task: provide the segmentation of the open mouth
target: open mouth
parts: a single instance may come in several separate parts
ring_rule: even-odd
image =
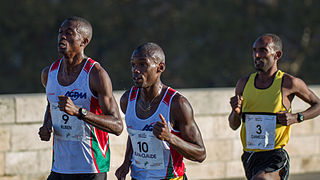
[[[142,78],[140,77],[134,77],[131,79],[135,82],[143,81],[142,80]]]
[[[66,48],[66,44],[61,42],[58,44],[58,47],[63,49]]]

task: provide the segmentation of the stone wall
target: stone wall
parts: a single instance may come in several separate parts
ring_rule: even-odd
[[[45,180],[50,171],[51,165],[52,142],[43,142],[39,140],[38,134],[38,129],[41,125],[46,105],[46,98],[44,94],[25,94],[21,95],[0,95],[0,180]],[[231,109],[229,105],[229,99],[234,93],[234,88],[217,88],[213,89],[181,89],[180,92],[187,97],[194,109],[195,118],[200,129],[207,149],[207,159],[201,164],[186,160],[188,177],[193,180],[200,179],[215,179],[222,178],[243,177],[244,174],[240,158],[242,151],[239,135],[239,130],[233,132],[228,126],[228,122],[227,117]],[[316,119],[293,125],[290,142],[286,147],[291,157],[291,173],[320,172],[320,116]],[[111,180],[116,179],[114,173],[116,169],[122,162],[125,149],[127,134],[126,130],[119,136],[110,135],[111,139],[111,169],[107,178]],[[299,112],[309,106],[296,98],[293,104],[293,112]],[[320,97],[320,86],[311,86],[310,88]],[[118,91],[114,93],[118,103],[123,91]]]

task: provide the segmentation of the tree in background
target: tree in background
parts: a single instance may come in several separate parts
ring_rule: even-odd
[[[86,54],[95,58],[102,66],[106,68],[113,82],[114,89],[125,89],[131,86],[128,62],[134,47],[144,42],[152,41],[161,45],[165,49],[168,67],[164,75],[165,83],[180,88],[233,87],[239,77],[243,76],[252,71],[251,49],[253,39],[259,35],[267,32],[279,34],[284,42],[284,50],[286,55],[279,63],[280,69],[302,78],[309,84],[320,84],[320,80],[316,75],[320,66],[320,54],[318,50],[320,43],[320,29],[319,16],[320,1],[312,0],[297,1],[283,0],[250,0],[216,1],[207,0],[199,1],[183,1],[175,0],[169,1],[151,0],[93,0],[89,1],[85,0],[40,0],[12,0],[10,1],[0,1],[0,42],[2,46],[0,50],[1,55],[0,78],[0,93],[30,93],[43,92],[40,81],[40,70],[59,58],[57,51],[57,34],[56,30],[62,20],[73,15],[84,17],[90,21],[94,27],[93,39],[87,50]]]

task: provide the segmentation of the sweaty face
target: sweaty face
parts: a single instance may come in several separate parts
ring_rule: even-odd
[[[73,53],[77,53],[81,51],[81,47],[80,46],[83,39],[81,35],[77,30],[78,30],[79,23],[78,23],[75,21],[65,21],[61,26],[59,29],[58,40],[58,52],[63,54],[64,55],[72,54]]]
[[[266,36],[256,40],[253,46],[253,52],[254,66],[257,71],[266,72],[274,65],[275,65],[275,57],[276,53],[273,48],[273,43],[271,37],[268,37]]]
[[[149,58],[145,56],[142,56],[138,54],[133,54],[131,58],[131,65],[132,79],[134,83],[135,86],[139,88],[144,88],[149,87],[158,81],[157,80],[157,79],[159,75],[157,72],[157,66],[158,64]]]

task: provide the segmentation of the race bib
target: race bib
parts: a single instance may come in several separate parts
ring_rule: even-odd
[[[158,139],[154,136],[152,131],[142,131],[138,130],[128,129],[128,133],[129,133],[133,150],[133,153],[134,165],[140,168],[154,170],[160,169],[164,169],[164,162],[163,149],[167,147],[164,146],[164,142]]]
[[[246,144],[247,144],[246,148],[251,149],[258,149],[267,150],[274,149],[275,143],[275,139],[276,119],[276,115],[271,115],[249,114],[245,114],[245,118],[246,138]]]
[[[55,138],[58,138],[62,140],[75,141],[81,141],[84,136],[84,126],[85,128],[84,121],[83,121],[79,119],[75,116],[71,116],[66,113],[62,111],[58,108],[58,104],[53,104],[51,103],[50,105],[52,120],[54,130],[54,134]]]

